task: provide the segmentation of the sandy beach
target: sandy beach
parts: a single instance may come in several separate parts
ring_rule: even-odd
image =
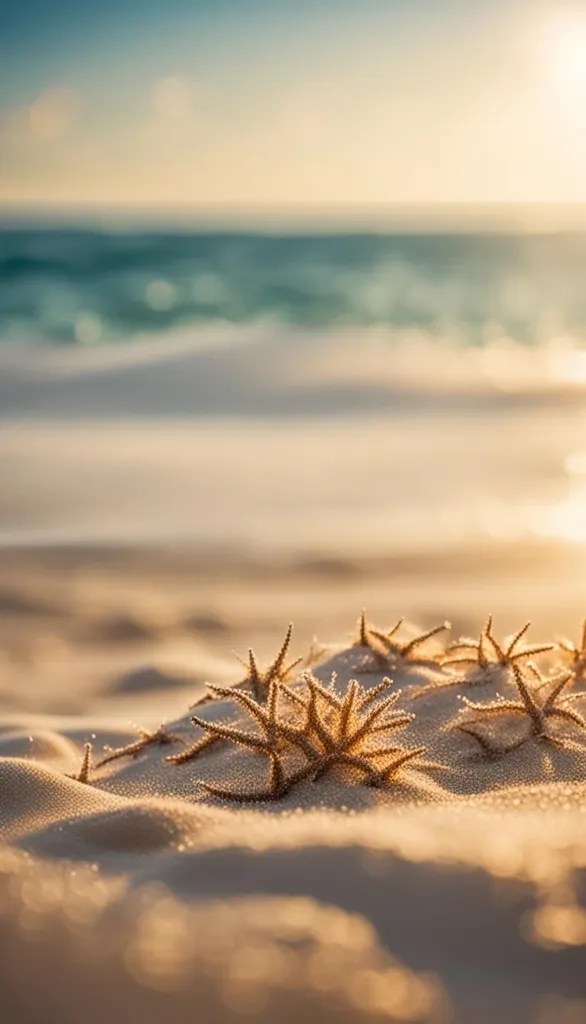
[[[0,1005],[6,1020],[193,1019],[204,1022],[316,1020],[577,1024],[585,1019],[586,719],[581,642],[584,555],[581,539],[583,419],[576,393],[534,386],[511,395],[484,380],[475,403],[445,384],[420,395],[414,416],[413,381],[384,385],[384,368],[340,381],[345,338],[279,348],[260,333],[242,342],[244,376],[233,348],[181,338],[174,353],[157,347],[42,354],[33,365],[13,350],[2,355],[0,618],[0,944],[4,969]],[[412,640],[449,621],[450,627],[411,647]],[[577,653],[558,645],[561,636],[575,641]],[[336,380],[324,377],[323,365],[336,366]],[[529,618],[532,628],[507,649]],[[279,658],[290,621],[295,631]],[[513,424],[516,442],[503,453]]]

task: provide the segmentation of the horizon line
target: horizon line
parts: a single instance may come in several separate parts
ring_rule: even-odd
[[[570,233],[586,231],[586,201],[502,202],[490,201],[464,202],[338,203],[219,203],[92,201],[53,202],[40,200],[29,202],[4,202],[0,199],[0,228],[33,225],[41,221],[45,227],[69,224],[76,226],[171,227],[177,219],[186,230],[200,228],[210,230],[293,231],[322,230],[379,233],[410,231],[416,232],[465,233],[484,231],[488,233]]]

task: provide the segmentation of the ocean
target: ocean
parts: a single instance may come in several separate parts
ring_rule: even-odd
[[[115,344],[151,335],[160,336],[197,325],[280,325],[314,329],[335,326],[387,329],[392,332],[419,331],[434,339],[478,348],[502,337],[523,346],[543,345],[561,336],[569,336],[580,346],[586,337],[586,235],[541,235],[309,234],[199,233],[191,231],[103,231],[83,229],[4,229],[0,234],[0,345],[80,345]]]
[[[190,544],[259,552],[417,556],[426,560],[432,552],[518,551],[526,544],[583,546],[586,542],[586,235],[269,234],[28,228],[0,233],[0,497],[0,544]]]

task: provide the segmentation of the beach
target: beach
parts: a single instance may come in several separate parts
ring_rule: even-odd
[[[2,1009],[8,1020],[161,1019],[288,1021],[305,1012],[308,1020],[576,1023],[586,1018],[583,815],[586,811],[580,665],[558,699],[579,718],[553,714],[550,737],[538,736],[527,713],[489,714],[479,734],[465,702],[521,701],[514,671],[495,652],[530,619],[533,625],[517,649],[579,638],[583,613],[583,413],[580,387],[534,376],[508,391],[476,370],[460,382],[398,363],[377,337],[366,339],[357,357],[346,331],[308,334],[266,328],[185,332],[178,339],[107,348],[0,352],[1,592],[0,770]],[[377,686],[399,719],[390,754],[350,763],[323,752],[355,678],[355,700],[375,710]],[[539,684],[519,658],[530,692],[548,693],[572,656],[556,646],[533,657],[541,673]],[[170,762],[208,733],[191,716],[254,736],[251,748],[224,736],[185,762]],[[286,658],[302,660],[272,688],[263,675],[281,648],[289,622],[295,623]],[[274,750],[257,746],[270,700],[286,730]],[[404,648],[419,632],[450,624],[405,655],[378,638],[406,615],[395,635]],[[449,668],[445,653],[461,636],[470,637],[469,662]],[[318,679],[316,712],[325,725],[307,724],[308,679]],[[419,751],[396,769],[385,762]]]

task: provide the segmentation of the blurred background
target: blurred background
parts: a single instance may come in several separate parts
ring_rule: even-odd
[[[149,642],[180,622],[223,651],[246,636],[269,646],[293,617],[301,640],[348,631],[364,603],[381,619],[405,612],[424,622],[452,617],[456,627],[473,628],[490,609],[513,626],[531,616],[545,628],[576,629],[586,560],[586,7],[561,0],[196,0],[19,0],[0,0],[0,554],[4,582],[0,600],[7,658],[26,660],[31,629],[99,637],[105,617],[126,614]]]

